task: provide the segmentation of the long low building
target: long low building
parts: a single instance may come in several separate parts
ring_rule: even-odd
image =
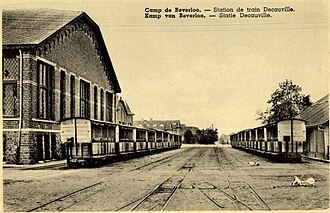
[[[307,108],[299,115],[301,119],[306,120],[306,140],[307,144],[305,152],[307,156],[312,157],[329,160],[330,156],[329,149],[329,95],[324,96],[324,97],[317,101],[311,106]]]
[[[90,118],[95,120],[115,122],[116,110],[116,94],[122,92],[108,52],[99,27],[85,12],[42,9],[32,9],[30,10],[4,10],[2,19],[3,31],[2,47],[3,51],[3,152],[4,162],[29,164],[44,161],[61,158],[63,151],[60,139],[60,121],[66,118],[75,117]]]

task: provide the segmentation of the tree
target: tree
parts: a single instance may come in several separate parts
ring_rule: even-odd
[[[210,128],[207,128],[205,131],[204,129],[198,132],[196,132],[196,135],[198,139],[198,143],[201,144],[214,144],[218,139],[218,134],[217,129],[214,130]]]
[[[260,109],[258,109],[256,113],[257,117],[256,120],[260,120],[262,121],[262,125],[263,124],[267,123],[269,109],[268,109],[265,111],[264,112]]]
[[[302,89],[299,85],[293,84],[292,80],[285,79],[287,80],[279,84],[279,88],[273,93],[267,103],[270,104],[270,108],[263,112],[260,110],[257,111],[257,120],[262,120],[263,123],[271,123],[280,120],[284,119],[293,118],[298,115],[301,111],[312,104],[310,100],[310,96],[302,94]]]
[[[185,142],[189,144],[192,143],[193,139],[193,132],[192,134],[191,130],[187,130],[184,134],[184,138]]]

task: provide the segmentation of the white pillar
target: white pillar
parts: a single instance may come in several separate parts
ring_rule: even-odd
[[[133,141],[136,142],[136,135],[137,137],[136,132],[136,128],[133,128]]]
[[[45,135],[43,135],[42,138],[42,148],[43,154],[42,152],[43,159],[41,160],[45,160]]]
[[[118,143],[119,141],[119,125],[116,125],[115,130],[115,142]]]
[[[49,134],[49,149],[50,157],[50,161],[52,158],[52,134]]]
[[[258,129],[255,129],[255,141],[258,141]]]

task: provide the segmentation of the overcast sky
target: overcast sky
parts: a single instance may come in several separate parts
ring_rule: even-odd
[[[71,4],[64,1],[14,1],[6,4],[3,8],[49,8],[85,11],[100,27],[122,89],[121,96],[126,99],[135,115],[134,119],[179,119],[183,123],[201,128],[210,127],[213,123],[220,133],[229,133],[247,128],[258,126],[260,122],[255,120],[257,109],[265,110],[271,94],[278,88],[278,84],[288,79],[301,86],[305,95],[311,94],[312,101],[316,101],[328,93],[329,71],[329,62],[328,21],[327,17],[328,5],[324,5],[325,1],[308,0],[300,1],[237,1],[205,1],[201,4],[196,1],[184,1],[180,0],[170,1],[130,1],[124,0],[100,1],[75,1]],[[144,18],[145,7],[164,9],[168,7],[211,9],[216,6],[220,8],[255,7],[275,7],[292,6],[296,11],[292,13],[272,13],[273,18],[255,19],[228,19],[212,18],[188,20],[176,19],[172,20],[163,18],[156,20]]]

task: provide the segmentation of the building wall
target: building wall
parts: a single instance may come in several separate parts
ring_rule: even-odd
[[[90,84],[90,118],[94,118],[94,99],[93,90],[96,85],[98,89],[98,120],[104,120],[105,118],[106,91],[114,93],[111,85],[108,81],[103,65],[100,59],[100,51],[95,47],[99,44],[91,36],[93,33],[87,25],[80,23],[80,27],[78,27],[70,33],[67,33],[60,39],[51,40],[47,43],[42,44],[36,51],[23,51],[23,87],[22,124],[21,131],[19,131],[19,90],[20,56],[18,51],[9,51],[3,50],[3,70],[10,73],[3,77],[4,83],[9,82],[16,82],[17,88],[17,96],[12,101],[16,103],[17,111],[13,116],[4,116],[3,120],[4,152],[4,161],[11,163],[21,163],[28,164],[46,160],[57,159],[63,157],[61,141],[60,140],[60,112],[61,108],[60,103],[60,83],[61,71],[65,71],[65,101],[64,118],[70,118],[70,77],[72,74],[75,78],[75,116],[80,116],[80,80],[82,79]],[[37,101],[38,89],[37,85],[38,61],[41,61],[54,67],[54,81],[53,104],[50,109],[54,112],[54,119],[40,119],[37,115]],[[104,112],[104,117],[100,119],[100,93],[101,87],[104,91],[104,100],[103,104]],[[114,115],[115,109],[115,105],[113,104],[112,114]],[[73,26],[66,26],[69,28]]]
[[[116,115],[117,123],[128,125],[132,126],[133,124],[133,115],[128,115],[125,109],[125,107],[123,101],[120,100],[117,104],[117,111]]]
[[[321,130],[316,127],[313,127],[307,128],[307,144],[306,151],[307,156],[308,156],[325,159],[329,159],[329,124],[327,124],[325,128]]]

